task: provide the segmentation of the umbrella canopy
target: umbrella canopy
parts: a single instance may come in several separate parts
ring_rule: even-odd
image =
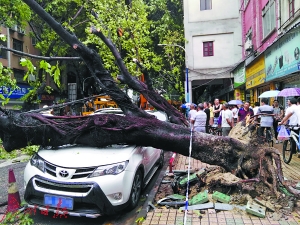
[[[240,100],[231,100],[226,104],[233,105],[240,105],[244,103]]]
[[[271,90],[269,91],[264,92],[257,98],[266,98],[275,97],[279,95],[277,94],[281,91],[275,90]]]
[[[286,88],[279,92],[278,96],[285,97],[296,96],[300,96],[300,88]]]

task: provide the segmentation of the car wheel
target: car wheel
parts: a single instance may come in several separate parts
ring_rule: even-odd
[[[159,169],[163,167],[164,163],[164,151],[162,151],[160,155],[158,166]]]
[[[139,200],[142,188],[142,180],[143,180],[142,176],[142,172],[139,170],[138,170],[135,175],[133,182],[129,199],[129,208],[127,209],[131,210],[134,209],[137,205]]]

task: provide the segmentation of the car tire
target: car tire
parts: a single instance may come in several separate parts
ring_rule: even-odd
[[[139,201],[142,189],[143,183],[143,179],[141,170],[138,170],[135,175],[132,185],[130,196],[128,202],[128,209],[129,211],[135,208],[137,205]]]
[[[164,151],[162,151],[160,155],[159,161],[158,164],[158,168],[161,169],[163,167],[164,163]]]

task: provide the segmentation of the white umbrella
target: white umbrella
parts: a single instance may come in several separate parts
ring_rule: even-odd
[[[276,90],[269,90],[271,91],[267,91],[261,94],[258,98],[265,98],[276,97],[280,91]]]

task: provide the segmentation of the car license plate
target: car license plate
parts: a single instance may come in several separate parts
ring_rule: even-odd
[[[56,208],[58,207],[62,209],[63,208],[65,208],[71,210],[73,209],[73,198],[58,196],[51,195],[45,194],[44,197],[44,204],[46,205],[50,205],[48,206]]]

